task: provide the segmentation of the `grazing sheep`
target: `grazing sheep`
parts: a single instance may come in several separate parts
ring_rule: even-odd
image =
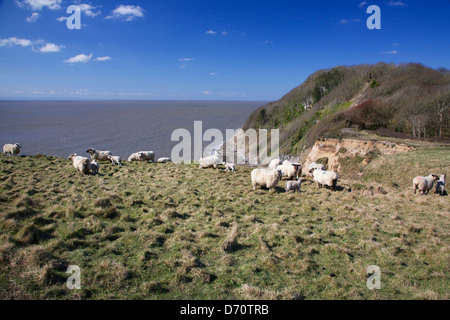
[[[325,171],[326,169],[324,165],[323,164],[315,163],[317,162],[312,162],[309,166],[308,170],[308,174],[309,172],[311,177],[312,176],[312,172],[316,169]]]
[[[445,180],[446,176],[445,175],[441,175],[439,180],[437,181],[435,194],[441,194],[439,195],[444,196],[445,192]]]
[[[278,165],[279,166],[281,162],[281,160],[279,159],[275,159],[271,160],[271,161],[268,166],[268,168],[272,169],[276,169]]]
[[[200,158],[199,160],[200,166],[199,164],[199,169],[213,167],[216,169],[218,168],[218,165],[222,163],[222,162],[218,156],[217,155],[214,155],[203,158]]]
[[[83,174],[89,174],[91,168],[90,167],[90,161],[88,158],[79,156],[78,157],[76,153],[69,155],[68,159],[72,160],[73,164],[74,167]]]
[[[161,157],[163,158],[160,158],[156,161],[159,163],[161,163],[172,162],[170,158],[166,157]]]
[[[415,177],[413,180],[413,184],[414,194],[416,194],[416,190],[419,189],[419,195],[421,191],[423,195],[424,194],[428,194],[429,192],[433,187],[435,181],[439,180],[438,176],[434,174],[430,174],[430,175],[426,177],[420,176]]]
[[[236,170],[236,164],[232,163],[228,163],[224,162],[221,164],[225,166],[225,171],[231,171],[235,172]]]
[[[91,160],[90,164],[90,168],[92,173],[93,174],[95,175],[99,173],[99,164],[96,160],[92,159],[94,160]]]
[[[99,151],[92,148],[90,148],[85,151],[90,154],[91,158],[97,161],[108,161],[108,156],[113,154],[109,151]]]
[[[324,185],[326,185],[330,187],[332,191],[335,191],[337,180],[338,182],[338,176],[335,172],[331,171],[327,171],[315,169],[311,169],[309,172],[313,174],[314,180],[318,183],[319,189]]]
[[[294,194],[296,190],[300,193],[301,183],[302,181],[300,176],[297,181],[289,181],[287,182],[285,190],[287,194],[290,190],[294,190]]]
[[[275,169],[254,169],[251,173],[251,178],[253,189],[254,190],[256,190],[256,186],[263,186],[271,190],[276,187],[278,183],[283,175],[283,172],[279,170]]]
[[[109,155],[108,158],[111,162],[114,166],[114,164],[119,164],[117,165],[122,166],[121,160],[120,156],[115,156]]]
[[[11,155],[15,156],[20,153],[20,149],[22,146],[18,143],[14,143],[16,144],[5,144],[3,147],[3,152],[7,155]]]
[[[301,164],[296,164],[298,163],[293,164],[286,160],[285,160],[282,165],[277,166],[276,169],[282,171],[283,173],[283,177],[285,177],[288,179],[298,179],[298,178],[301,174]]]
[[[141,157],[140,157],[139,153],[135,153],[131,154],[128,158],[128,160],[129,162],[134,161],[142,161]]]

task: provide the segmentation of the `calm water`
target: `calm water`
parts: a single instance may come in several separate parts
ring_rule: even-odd
[[[90,147],[100,150],[109,150],[125,159],[132,153],[142,150],[154,150],[157,158],[165,156],[170,157],[172,148],[179,142],[171,142],[171,133],[178,128],[184,128],[190,131],[193,137],[193,127],[194,121],[199,120],[203,121],[203,132],[210,128],[216,128],[222,131],[225,138],[225,129],[237,129],[241,127],[251,112],[266,102],[232,101],[13,101],[0,101],[0,143],[1,147],[6,143],[22,143],[21,155],[45,154],[61,157],[66,157],[72,153],[87,155],[85,151]]]

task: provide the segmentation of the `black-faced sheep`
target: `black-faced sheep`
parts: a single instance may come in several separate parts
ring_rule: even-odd
[[[282,171],[275,169],[254,169],[251,173],[251,178],[253,189],[254,190],[256,190],[256,186],[263,186],[271,190],[276,187],[281,178],[283,174]]]
[[[92,174],[94,174],[95,175],[99,173],[99,163],[95,160],[93,158],[90,162],[90,167]]]
[[[113,154],[109,151],[99,151],[92,148],[90,148],[85,151],[90,154],[91,158],[97,161],[108,161],[108,156]]]
[[[413,184],[414,194],[416,194],[416,190],[419,190],[419,195],[422,191],[422,194],[428,194],[429,192],[433,187],[435,181],[439,180],[438,176],[434,174],[430,174],[430,175],[425,177],[423,176],[416,176],[413,180]]]
[[[163,158],[159,158],[157,161],[158,163],[162,163],[171,162],[171,159],[167,157],[161,157]]]
[[[89,174],[90,172],[90,161],[88,158],[79,156],[78,157],[76,153],[69,155],[68,159],[72,160],[73,164],[74,167],[83,174]]]
[[[3,147],[3,152],[7,155],[11,155],[15,156],[20,153],[20,149],[22,146],[18,143],[14,143],[16,144],[5,144]]]
[[[440,194],[442,196],[446,195],[445,194],[445,180],[446,176],[445,175],[441,175],[439,180],[437,181],[436,186],[435,194]]]

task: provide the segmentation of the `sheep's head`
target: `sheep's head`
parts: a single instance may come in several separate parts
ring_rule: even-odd
[[[313,172],[315,169],[315,167],[311,167],[313,168],[310,168],[308,172],[310,173],[314,173]]]
[[[71,160],[77,156],[77,154],[75,153],[73,154],[72,154],[67,158]]]
[[[142,158],[143,154],[143,152],[139,152],[137,153],[139,158]]]
[[[433,174],[432,173],[432,178],[433,176],[434,180],[439,180],[439,177],[437,175]]]
[[[90,148],[86,150],[86,153],[90,153],[90,154],[94,153],[94,149],[92,148]]]
[[[277,172],[279,177],[283,176],[283,172],[281,170],[277,170]]]
[[[22,144],[17,143],[15,143],[15,146],[19,148],[23,147],[20,145]]]

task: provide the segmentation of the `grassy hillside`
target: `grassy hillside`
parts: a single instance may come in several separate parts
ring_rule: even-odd
[[[342,66],[327,70],[322,70],[313,74],[301,85],[294,89],[277,101],[268,104],[254,111],[246,121],[244,128],[280,128],[281,152],[291,154],[300,153],[313,144],[319,138],[340,137],[342,128],[355,126],[361,130],[381,130],[388,135],[410,135],[414,138],[441,137],[450,137],[450,74],[445,70],[435,70],[416,64],[399,65],[379,63],[375,65],[362,65],[347,67]]]
[[[359,178],[350,178],[355,167],[348,163],[336,193],[320,188],[307,179],[303,184],[301,194],[283,194],[284,180],[272,194],[265,190],[252,191],[250,180],[250,168],[239,167],[236,173],[210,169],[200,170],[194,165],[127,163],[121,168],[103,163],[100,176],[83,176],[76,171],[68,160],[42,156],[15,158],[0,157],[0,299],[298,299],[449,299],[448,263],[450,250],[449,225],[450,202],[447,197],[413,195],[410,184],[413,176],[429,172],[444,173],[450,166],[449,149],[441,147],[423,147],[406,154],[374,158],[364,169]],[[71,291],[65,287],[67,265],[77,265],[81,267],[82,289]],[[382,273],[382,290],[369,290],[366,286],[366,268],[370,265],[380,266]]]

